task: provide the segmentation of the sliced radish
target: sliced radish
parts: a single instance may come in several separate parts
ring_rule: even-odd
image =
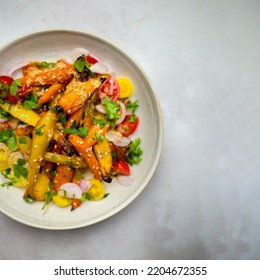
[[[106,112],[105,108],[103,104],[99,104],[95,106],[96,110],[101,113],[104,114],[106,114]]]
[[[78,199],[82,197],[82,191],[78,184],[72,183],[66,183],[62,185],[61,186],[58,191],[58,194],[62,196],[64,195],[64,192],[63,191],[65,191],[66,192],[65,195],[67,198],[78,198]],[[59,190],[64,190],[62,191],[61,191]]]
[[[126,137],[124,137],[121,133],[114,130],[109,130],[109,131],[105,133],[105,137],[110,141],[112,142],[117,146],[126,146],[130,143],[130,139]]]
[[[109,69],[105,64],[101,62],[96,62],[98,63],[93,64],[90,68],[91,71],[95,73],[104,74],[105,74],[109,73]]]
[[[120,124],[121,123],[122,123],[125,118],[126,114],[126,108],[124,104],[125,103],[123,103],[119,101],[116,102],[120,105],[121,111],[120,120],[119,118],[116,122],[116,125]]]
[[[87,54],[88,56],[90,52],[86,49],[84,48],[76,48],[72,50],[72,57],[73,63],[78,58],[83,55],[87,56]]]
[[[92,185],[88,180],[82,179],[79,183],[79,187],[81,188],[82,192],[82,193],[86,193],[88,190]]]

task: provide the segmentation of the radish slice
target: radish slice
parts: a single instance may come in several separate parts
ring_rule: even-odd
[[[104,114],[106,114],[106,112],[105,108],[103,104],[99,104],[95,106],[96,110],[101,113]]]
[[[89,55],[90,52],[86,49],[84,48],[77,48],[73,49],[72,53],[72,57],[73,63],[78,58],[84,54],[85,56]]]
[[[79,183],[79,187],[81,188],[82,192],[82,193],[86,193],[92,185],[88,180],[82,179]]]
[[[64,194],[64,192],[59,190],[63,190],[67,193],[64,195],[68,198],[76,198],[80,199],[82,196],[82,191],[80,187],[77,184],[73,183],[66,183],[62,185],[61,186],[58,191],[59,195],[63,196]]]
[[[121,108],[121,112],[120,119],[119,118],[116,122],[116,125],[120,124],[121,123],[122,123],[125,118],[126,114],[126,108],[124,104],[122,102],[118,101],[117,101]]]
[[[105,133],[105,137],[110,141],[112,142],[117,146],[126,146],[130,143],[130,139],[126,137],[124,137],[121,133],[114,130],[111,130]]]
[[[95,73],[104,74],[109,73],[109,69],[105,64],[101,62],[96,62],[98,63],[93,64],[90,68],[91,71]]]
[[[0,123],[3,123],[7,121],[8,119],[5,118],[1,119],[0,117]]]

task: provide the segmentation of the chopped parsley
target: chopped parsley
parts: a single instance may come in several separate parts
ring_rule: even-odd
[[[0,142],[1,142],[5,143],[10,151],[12,151],[16,149],[17,147],[17,142],[16,138],[14,134],[14,130],[12,129],[7,129],[5,130],[1,130],[0,133]]]
[[[0,119],[9,119],[11,115],[5,111],[0,107]]]
[[[19,143],[22,144],[27,144],[27,140],[25,136],[23,136],[19,138]]]
[[[16,80],[14,80],[11,85],[10,88],[10,92],[11,96],[16,96],[17,91],[18,93],[19,87],[19,86],[23,85],[22,84],[20,80],[18,79]]]
[[[70,128],[65,128],[62,130],[66,133],[71,134],[76,134],[82,137],[86,137],[88,134],[88,130],[90,129],[86,126],[82,127],[77,127],[76,122],[75,120]]]
[[[99,125],[101,129],[102,128],[103,128],[108,124],[106,120],[102,119],[94,119],[92,123],[95,124]]]
[[[39,104],[37,103],[38,99],[34,94],[31,94],[22,104],[25,109],[28,110],[34,109],[39,107]]]
[[[102,103],[104,106],[107,116],[110,120],[113,119],[118,119],[121,117],[118,114],[118,113],[120,109],[120,105],[112,100],[107,96],[102,100]]]
[[[142,139],[138,138],[131,142],[129,149],[126,155],[127,159],[127,162],[131,165],[140,163],[142,159],[141,157],[143,153],[143,151],[140,146],[141,140]]]
[[[131,113],[134,113],[137,109],[139,105],[138,102],[138,100],[137,100],[133,102],[129,102],[126,106],[126,109],[133,112]]]
[[[17,164],[14,164],[13,167],[14,171],[14,175],[18,178],[20,178],[22,176],[23,178],[27,178],[28,174],[28,171],[26,167],[24,167],[24,166],[26,162],[24,159],[18,159],[17,162]]]
[[[55,67],[56,63],[46,62],[35,62],[34,65],[38,67],[42,70],[51,68]]]
[[[73,65],[79,73],[83,73],[85,70],[90,76],[95,77],[95,74],[91,71],[90,66],[87,60],[83,58],[86,56],[83,55],[81,56],[75,61]]]
[[[45,125],[45,124],[40,127],[35,129],[35,131],[36,135],[41,136],[43,135],[43,133],[42,129]]]

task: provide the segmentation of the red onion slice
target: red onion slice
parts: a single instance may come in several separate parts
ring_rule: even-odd
[[[105,108],[103,104],[97,104],[95,107],[97,111],[103,114],[106,114],[106,112]]]
[[[79,183],[79,187],[81,188],[82,192],[82,193],[86,193],[92,185],[88,180],[82,179]]]
[[[80,187],[77,184],[73,183],[66,183],[62,185],[58,191],[59,195],[63,196],[64,194],[64,192],[59,190],[63,190],[67,193],[64,195],[68,198],[76,198],[80,199],[82,196],[82,191]]]

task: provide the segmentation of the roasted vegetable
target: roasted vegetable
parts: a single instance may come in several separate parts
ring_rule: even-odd
[[[28,174],[26,189],[24,194],[24,198],[27,198],[29,196],[33,196],[33,190],[37,180],[40,171],[41,163],[49,143],[52,138],[56,120],[56,114],[49,110],[43,117],[43,118],[38,121],[33,132],[31,150],[29,159]]]
[[[110,183],[112,180],[110,173],[112,165],[112,156],[110,143],[105,137],[101,140],[103,141],[98,141],[94,146],[94,152],[99,163],[102,176],[103,180],[106,182]]]

